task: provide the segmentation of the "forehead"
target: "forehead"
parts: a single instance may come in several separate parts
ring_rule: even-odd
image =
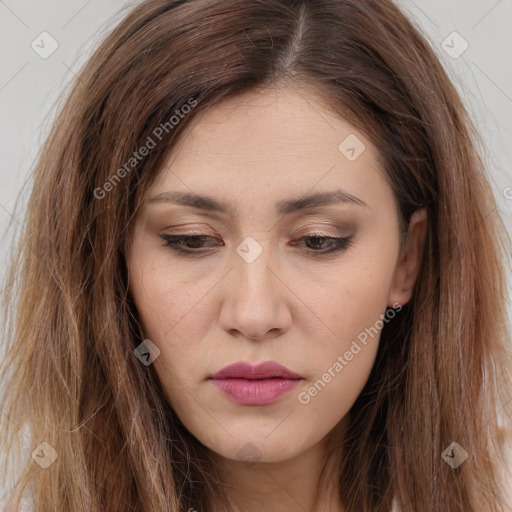
[[[344,119],[329,110],[318,95],[310,89],[273,88],[253,91],[225,101],[198,113],[185,129],[171,153],[154,188],[159,188],[177,176],[195,180],[200,176],[204,183],[214,184],[252,181],[253,185],[260,184],[275,187],[292,179],[305,185],[315,179],[336,179],[336,172],[330,172],[331,168],[343,169],[364,178],[365,171],[381,172],[376,149],[365,136]]]
[[[304,157],[308,155],[318,157],[318,153],[337,150],[339,141],[358,131],[346,121],[328,110],[318,94],[310,89],[275,88],[251,91],[225,101],[200,112],[189,125],[175,148],[175,154],[184,154],[208,149],[211,155],[231,159],[262,158],[269,156],[286,158],[287,152],[295,158],[299,151]],[[365,138],[360,133],[358,138]]]

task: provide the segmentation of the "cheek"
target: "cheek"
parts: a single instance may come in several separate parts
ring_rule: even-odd
[[[147,253],[136,254],[133,259],[138,263],[133,263],[130,268],[130,289],[134,298],[137,310],[144,326],[144,333],[148,338],[163,341],[170,337],[198,300],[196,296],[201,290],[195,283],[189,284],[186,279],[179,270],[167,264],[153,261]]]
[[[304,421],[301,422],[301,427],[304,431],[304,435],[308,438],[318,435],[319,431],[326,432],[332,429],[349,411],[365,386],[373,366],[378,346],[378,335],[373,341],[365,346],[357,341],[350,345],[350,349],[334,353],[323,365],[323,370],[302,389],[297,395],[298,407],[302,410]],[[349,361],[347,355],[351,354]]]
[[[351,340],[356,339],[360,333],[372,328],[385,312],[391,287],[396,260],[396,255],[392,247],[382,245],[373,249],[367,245],[364,257],[361,249],[356,253],[349,254],[335,267],[322,272],[310,274],[307,279],[294,279],[294,288],[299,296],[307,298],[306,303],[322,321],[322,333],[326,336],[318,336],[316,346],[319,351],[332,355],[333,350],[343,351],[348,349]]]
[[[190,276],[168,265],[159,264],[155,265],[143,252],[130,269],[130,287],[141,322],[144,337],[149,339],[159,348],[160,353],[153,363],[155,370],[171,404],[175,404],[180,398],[183,388],[192,389],[197,385],[198,377],[202,377],[206,367],[203,360],[210,358],[210,347],[205,347],[202,341],[205,337],[206,330],[212,321],[207,294],[215,282],[208,279],[190,283]]]
[[[381,251],[381,258],[373,258],[345,261],[346,265],[335,273],[331,273],[328,280],[323,280],[321,287],[312,284],[315,280],[309,282],[303,293],[309,292],[310,301],[330,331],[328,337],[318,336],[314,344],[310,344],[307,359],[310,379],[300,391],[298,398],[299,403],[309,408],[313,416],[322,415],[326,423],[335,422],[340,415],[346,414],[364,387],[372,369],[378,349],[381,331],[385,324],[391,320],[385,316],[388,296],[391,285],[395,254],[391,251]]]

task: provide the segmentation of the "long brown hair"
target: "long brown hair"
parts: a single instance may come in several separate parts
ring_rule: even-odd
[[[382,331],[378,355],[368,383],[351,410],[339,488],[347,512],[390,512],[393,498],[402,512],[496,512],[505,510],[500,495],[499,465],[503,445],[496,413],[505,408],[512,395],[507,374],[510,364],[506,323],[506,262],[510,256],[509,244],[477,151],[479,140],[456,91],[428,43],[390,0],[147,0],[134,7],[102,43],[79,74],[45,142],[34,170],[34,183],[4,295],[6,353],[1,374],[4,391],[0,442],[11,451],[6,473],[16,467],[5,510],[13,512],[29,490],[34,511],[174,511],[228,509],[220,473],[204,447],[186,431],[166,400],[152,366],[145,366],[133,355],[142,338],[138,315],[129,292],[126,260],[131,226],[144,197],[183,130],[200,111],[257,87],[306,85],[319,94],[327,108],[348,120],[376,145],[397,200],[404,232],[415,209],[427,207],[428,223],[422,266],[412,299]],[[46,441],[59,457],[43,470],[19,444],[29,432],[31,450]],[[469,456],[458,468],[451,468],[441,454],[455,440]]]

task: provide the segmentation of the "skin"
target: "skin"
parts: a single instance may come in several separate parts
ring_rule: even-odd
[[[284,88],[254,91],[201,112],[188,127],[147,197],[173,190],[208,195],[237,209],[233,216],[170,203],[146,203],[133,226],[128,263],[131,289],[146,335],[161,351],[153,363],[166,396],[184,425],[225,466],[229,498],[243,511],[338,511],[344,509],[337,496],[335,455],[341,457],[340,441],[349,418],[348,412],[366,383],[376,356],[381,331],[368,342],[307,404],[298,400],[350,347],[364,329],[374,326],[389,306],[404,305],[410,298],[419,269],[427,216],[423,209],[413,216],[405,246],[400,246],[397,204],[378,161],[376,148],[348,122],[329,113],[312,90]],[[207,377],[237,360],[255,363],[273,359],[304,377],[299,386],[272,404],[261,406],[238,405],[223,395]],[[338,188],[359,198],[367,206],[340,202],[283,215],[276,214],[275,205],[278,201]],[[159,235],[208,235],[214,238],[188,244],[201,254],[188,256],[172,250]],[[322,256],[330,242],[299,238],[310,234],[329,237],[352,236],[352,243],[347,249]],[[355,134],[367,148],[352,162],[337,148],[349,134]],[[250,264],[235,251],[248,235],[254,238],[264,251]],[[259,460],[247,463],[240,454],[245,452]],[[320,477],[324,463],[332,480]]]

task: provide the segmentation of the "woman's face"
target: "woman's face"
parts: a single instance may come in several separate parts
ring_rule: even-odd
[[[394,320],[385,315],[387,306],[398,308],[409,299],[417,268],[414,238],[408,255],[400,251],[397,205],[378,162],[376,150],[364,135],[317,103],[312,92],[284,89],[246,94],[200,114],[189,127],[149,194],[147,203],[133,227],[129,260],[130,288],[143,324],[144,334],[160,351],[153,363],[166,396],[185,427],[202,443],[221,456],[236,460],[285,461],[321,444],[346,415],[366,383],[376,355],[382,325]],[[238,362],[246,363],[220,371]]]

